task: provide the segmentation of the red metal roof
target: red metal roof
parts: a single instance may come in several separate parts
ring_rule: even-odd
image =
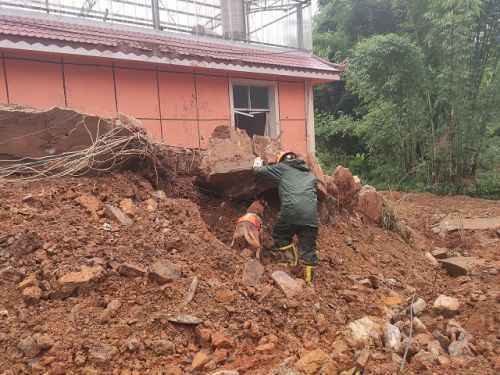
[[[329,74],[338,74],[343,70],[343,66],[331,63],[304,51],[278,49],[233,42],[220,41],[215,39],[175,36],[171,34],[120,26],[94,22],[76,22],[71,19],[66,18],[62,22],[51,17],[7,15],[0,15],[0,39],[5,39],[17,41],[21,40],[30,43],[55,44],[59,46],[70,46],[84,49],[137,54],[188,60],[195,60],[225,63],[233,65],[270,67],[290,70],[322,73]]]

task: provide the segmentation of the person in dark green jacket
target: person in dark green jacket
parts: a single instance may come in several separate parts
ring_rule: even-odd
[[[293,238],[296,234],[299,240],[300,260],[305,266],[305,281],[310,284],[313,278],[313,271],[318,262],[316,251],[316,242],[318,234],[317,189],[317,180],[304,161],[298,158],[294,152],[286,152],[279,156],[277,164],[262,167],[262,160],[258,157],[254,164],[254,172],[258,178],[265,178],[278,188],[281,205],[278,220],[273,229],[273,239],[277,250],[285,253],[291,261],[291,266],[297,266],[299,259],[299,254],[293,242]]]

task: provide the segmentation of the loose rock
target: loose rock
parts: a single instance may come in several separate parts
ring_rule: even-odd
[[[168,319],[171,322],[180,324],[191,325],[196,325],[200,324],[204,321],[194,316],[185,314],[182,314],[174,316],[169,316]]]
[[[313,374],[320,370],[322,366],[328,362],[331,358],[325,352],[320,349],[316,349],[316,350],[305,353],[301,358],[295,365],[298,370],[308,375]]]
[[[97,363],[104,364],[109,363],[112,359],[118,352],[117,348],[111,345],[104,343],[99,343],[92,345],[89,349],[88,353],[89,355],[89,359]]]
[[[127,198],[125,199],[123,199],[120,203],[120,207],[123,212],[127,215],[131,216],[132,217],[136,215],[137,211],[137,207],[132,200],[133,199]]]
[[[361,188],[358,197],[357,210],[363,214],[372,222],[377,224],[381,222],[382,217],[383,197],[372,186],[366,185]]]
[[[437,259],[443,259],[448,257],[448,249],[446,248],[434,248],[434,250],[430,253]]]
[[[101,210],[103,205],[101,201],[97,198],[95,196],[86,194],[87,195],[82,195],[77,198],[76,199],[77,202],[88,211],[95,214],[97,212]]]
[[[258,260],[252,259],[245,264],[242,279],[244,284],[251,287],[257,286],[264,272],[264,268]]]
[[[121,224],[125,226],[129,226],[133,224],[133,221],[118,208],[110,204],[105,204],[104,208],[104,212],[106,216],[110,219],[114,220]]]
[[[274,271],[271,276],[272,278],[280,288],[286,296],[288,298],[292,298],[296,296],[302,292],[303,287],[303,283],[289,276],[286,272],[280,271]]]
[[[86,286],[92,282],[96,281],[104,274],[104,270],[101,266],[97,266],[93,267],[82,266],[81,270],[77,272],[71,272],[64,275],[57,280],[62,290],[70,292],[76,289],[76,288]]]
[[[412,305],[413,313],[414,315],[418,315],[425,311],[427,304],[422,298],[417,298]]]
[[[121,275],[129,277],[138,277],[142,276],[147,273],[146,272],[146,271],[142,266],[131,263],[123,263],[118,266],[118,271]]]
[[[416,333],[425,333],[427,332],[427,328],[424,324],[418,317],[414,317],[413,320],[413,329],[414,329]]]
[[[480,263],[479,259],[474,257],[465,257],[459,256],[457,257],[448,258],[444,259],[440,259],[439,261],[446,270],[450,276],[456,277],[466,275],[470,273],[474,267]]]
[[[394,351],[398,351],[400,347],[401,343],[401,333],[398,327],[394,325],[387,323],[384,327],[384,339],[385,347]]]
[[[42,290],[37,286],[33,286],[27,288],[22,291],[22,295],[25,302],[28,303],[35,303],[39,301],[42,295]]]
[[[439,295],[434,303],[433,308],[435,310],[446,316],[452,316],[458,313],[460,305],[459,301],[455,298],[444,295]]]
[[[204,351],[199,351],[194,357],[192,361],[191,366],[192,370],[198,370],[200,369],[211,360],[208,354]]]
[[[379,324],[375,322],[368,317],[364,317],[348,324],[349,335],[352,340],[356,346],[364,347],[375,341],[376,342],[380,341],[381,333],[382,330]]]
[[[181,273],[175,264],[168,261],[156,261],[151,267],[149,271],[150,273],[150,277],[155,280],[161,284],[167,283],[178,279],[181,277]]]
[[[220,332],[213,332],[211,336],[212,345],[216,348],[223,348],[230,349],[234,347],[234,341],[229,337]]]

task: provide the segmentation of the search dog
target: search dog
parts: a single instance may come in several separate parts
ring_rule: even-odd
[[[235,230],[232,238],[231,247],[233,247],[236,241],[242,238],[256,251],[256,259],[260,260],[262,245],[262,219],[265,206],[260,200],[255,200],[248,208],[245,215],[241,216],[237,221]]]

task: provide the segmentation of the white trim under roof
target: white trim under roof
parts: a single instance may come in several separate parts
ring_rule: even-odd
[[[229,63],[200,61],[195,59],[182,59],[165,57],[151,56],[140,54],[106,51],[100,51],[96,49],[88,49],[80,47],[64,46],[60,46],[52,44],[46,45],[38,42],[30,43],[23,41],[13,41],[6,39],[0,39],[0,48],[17,50],[22,51],[30,51],[48,53],[54,53],[70,55],[94,57],[117,60],[123,60],[152,63],[163,65],[170,65],[194,68],[200,68],[221,70],[245,73],[272,75],[287,77],[304,78],[331,81],[335,81],[340,80],[340,75],[336,73],[319,72],[287,69],[276,67],[248,66],[240,65]]]

